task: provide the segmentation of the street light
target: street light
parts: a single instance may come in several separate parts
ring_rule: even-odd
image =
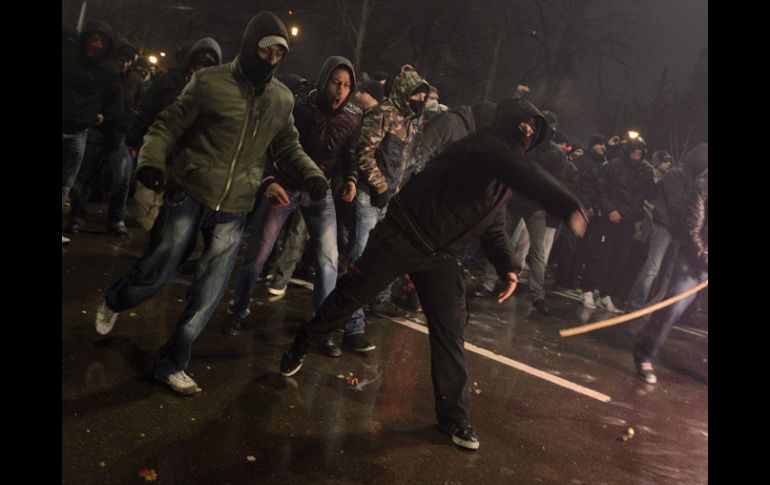
[[[160,52],[160,56],[163,57],[167,56],[166,55],[166,53],[164,52]]]
[[[292,26],[290,30],[291,34],[293,37],[297,37],[299,33],[299,28],[296,26]]]
[[[640,136],[639,132],[638,132],[630,130],[628,132],[628,136],[630,140],[633,140],[639,137]]]
[[[152,64],[156,64],[158,63],[158,59],[156,56],[152,55],[148,57],[149,62]]]

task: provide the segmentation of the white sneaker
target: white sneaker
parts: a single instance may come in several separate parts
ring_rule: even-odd
[[[581,299],[584,306],[588,308],[594,309],[596,308],[596,304],[594,300],[594,298],[593,291],[583,291],[581,295]]]
[[[113,328],[118,317],[119,313],[112,311],[107,305],[105,300],[103,300],[96,313],[95,326],[96,331],[101,335],[107,335]]]
[[[153,375],[155,379],[165,384],[175,392],[185,395],[191,395],[202,391],[202,390],[193,379],[188,376],[183,370],[167,376],[162,376],[157,374]]]
[[[70,243],[71,241],[69,238],[62,236],[62,245],[65,245]]]
[[[598,303],[600,307],[605,309],[610,312],[615,313],[622,313],[622,311],[615,307],[610,296],[608,295],[598,300]]]

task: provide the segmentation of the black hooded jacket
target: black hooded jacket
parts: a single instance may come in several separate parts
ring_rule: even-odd
[[[95,125],[97,116],[100,112],[105,89],[115,80],[115,70],[110,68],[110,58],[115,48],[115,37],[109,25],[100,21],[88,21],[76,42],[62,41],[62,130],[67,131],[81,130]],[[104,33],[110,40],[103,56],[98,60],[88,58],[84,52],[84,43],[88,33],[97,31]]]
[[[693,183],[708,167],[708,144],[699,144],[687,153],[682,167],[677,167],[668,171],[658,184],[653,217],[654,222],[667,228],[677,239],[682,240],[686,238],[686,234],[684,230],[687,200],[693,189]]]
[[[599,201],[603,215],[609,215],[612,211],[616,210],[620,213],[623,223],[631,223],[641,221],[644,217],[644,200],[654,200],[655,196],[654,170],[651,164],[645,160],[631,161],[624,152],[624,155],[609,162],[600,169],[599,180]]]
[[[415,172],[421,171],[432,158],[451,143],[460,139],[474,132],[479,128],[486,126],[491,122],[491,116],[485,117],[490,119],[477,120],[476,115],[484,112],[486,107],[477,109],[478,105],[473,107],[467,106],[460,106],[455,109],[451,109],[439,115],[425,127],[415,150]],[[494,103],[483,103],[491,106],[490,115],[494,108]]]
[[[140,102],[136,116],[127,134],[126,145],[133,147],[138,147],[142,145],[142,139],[158,114],[173,102],[181,92],[186,84],[185,76],[195,55],[202,50],[208,50],[214,54],[217,64],[222,64],[222,50],[217,41],[209,37],[205,37],[195,42],[188,50],[181,64],[166,71],[159,72],[150,82]]]
[[[578,185],[577,194],[585,207],[592,208],[596,211],[600,211],[600,197],[599,174],[601,167],[608,162],[605,157],[589,149],[586,153],[574,160],[574,164],[578,173]]]
[[[686,214],[684,226],[687,232],[687,237],[683,246],[683,254],[698,265],[703,270],[708,271],[708,168],[696,178],[693,184],[693,188],[686,204]],[[705,144],[707,158],[707,144]]]
[[[296,98],[293,113],[295,126],[299,133],[299,139],[303,149],[325,174],[328,179],[340,175],[348,180],[357,181],[357,166],[353,157],[353,150],[359,134],[361,118],[345,108],[356,88],[356,81],[352,63],[344,57],[331,56],[325,62],[320,72],[313,90]],[[324,90],[333,71],[340,66],[347,68],[351,77],[350,93],[340,106],[333,112],[328,101],[323,99]],[[272,182],[276,177],[276,172],[271,165],[265,172],[262,186]],[[294,189],[298,188],[298,181],[287,181],[279,177],[279,182],[288,185]]]
[[[99,131],[114,133],[125,133],[131,125],[140,100],[141,88],[141,76],[130,67],[126,73],[120,73],[120,64],[114,64],[116,79],[105,91],[102,113],[104,117],[104,123],[98,127]],[[133,57],[137,50],[125,40],[120,39],[112,57],[113,63],[117,62],[117,57],[122,50]]]
[[[504,228],[505,220],[504,209],[514,190],[541,202],[547,209],[565,219],[581,207],[579,201],[551,176],[524,155],[524,150],[513,140],[517,139],[518,125],[533,118],[537,126],[530,147],[534,147],[543,140],[547,122],[534,105],[520,98],[506,98],[498,104],[492,125],[453,143],[431,161],[421,173],[415,175],[391,201],[386,218],[392,218],[410,238],[415,246],[428,256],[441,252],[459,256],[473,240],[480,237],[485,251],[501,276],[521,269],[515,262],[512,246]]]

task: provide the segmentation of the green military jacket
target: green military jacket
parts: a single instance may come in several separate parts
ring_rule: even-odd
[[[139,155],[138,170],[148,165],[164,171],[170,186],[179,187],[192,198],[212,210],[231,213],[252,211],[265,167],[272,159],[283,175],[301,186],[304,181],[315,176],[324,177],[323,173],[301,148],[292,115],[293,97],[289,89],[275,79],[269,81],[261,94],[257,94],[253,85],[245,76],[237,58],[229,64],[207,68],[196,72],[174,103],[161,112],[147,132]]]

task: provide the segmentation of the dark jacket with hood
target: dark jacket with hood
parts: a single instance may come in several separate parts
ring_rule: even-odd
[[[292,115],[294,97],[287,87],[272,77],[274,69],[258,67],[257,40],[281,28],[284,38],[289,38],[281,21],[273,13],[261,12],[250,21],[244,34],[239,55],[229,64],[198,70],[176,100],[160,113],[149,129],[139,155],[138,171],[148,165],[165,173],[171,189],[178,188],[205,207],[215,211],[234,213],[252,211],[264,170],[271,159],[287,179],[304,181],[324,175],[302,149]],[[247,74],[243,66],[252,65]]]
[[[693,183],[708,167],[708,144],[699,144],[686,154],[682,167],[677,167],[668,171],[658,184],[653,217],[654,222],[665,227],[681,241],[687,236],[683,229],[686,213],[687,200],[693,189]]]
[[[388,98],[383,102],[364,114],[360,135],[355,150],[355,155],[362,178],[366,183],[359,185],[359,190],[363,190],[371,195],[387,193],[388,197],[392,197],[408,179],[413,163],[412,148],[418,128],[415,122],[416,115],[409,104],[409,98],[414,90],[422,85],[428,86],[426,82],[415,70],[407,68],[395,78]]]
[[[651,164],[645,160],[633,161],[629,159],[625,150],[622,156],[609,162],[600,169],[599,201],[603,215],[608,215],[616,209],[622,217],[622,223],[633,223],[644,219],[644,200],[654,200],[655,196],[654,170]]]
[[[349,110],[345,109],[356,87],[355,75],[352,63],[344,57],[332,56],[326,60],[318,76],[314,89],[296,98],[293,113],[295,126],[299,133],[299,140],[304,150],[313,160],[328,178],[343,177],[356,183],[358,170],[353,157],[353,150],[359,134],[361,119]],[[331,100],[324,99],[325,89],[332,72],[339,67],[346,67],[351,77],[350,94],[336,110],[331,110]],[[279,178],[279,183],[285,184],[294,189],[301,188],[301,181],[286,180],[278,176],[272,166],[265,173],[264,186]]]
[[[217,64],[222,64],[222,53],[221,48],[217,41],[209,37],[205,37],[195,42],[186,53],[182,63],[170,69],[160,72],[150,81],[140,102],[136,116],[127,134],[126,141],[127,146],[137,147],[141,146],[142,140],[148,129],[159,113],[173,102],[181,92],[185,85],[185,78],[191,62],[200,50],[208,50],[214,54]]]
[[[104,91],[115,79],[115,71],[109,67],[111,55],[115,49],[115,37],[109,25],[100,21],[88,21],[75,43],[67,41],[62,41],[62,131],[78,131],[95,125],[102,106]],[[85,56],[84,46],[87,35],[92,32],[102,32],[109,38],[109,42],[101,58],[97,60]]]
[[[137,50],[124,39],[120,39],[117,48],[112,55],[116,79],[105,91],[102,113],[105,121],[98,127],[99,131],[114,133],[125,133],[131,125],[140,100],[141,86],[141,76],[130,67],[125,73],[120,72],[121,66],[117,63],[117,58],[122,52],[133,57]]]
[[[584,206],[588,208],[593,208],[595,212],[599,213],[600,209],[600,186],[599,175],[601,167],[608,162],[605,157],[590,149],[586,153],[574,160],[574,164],[577,170],[578,183],[577,194]]]
[[[683,254],[696,264],[703,270],[708,271],[708,169],[706,169],[695,181],[686,206],[686,217],[684,226],[687,231],[687,237],[683,246]],[[705,145],[707,153],[707,143]]]
[[[473,107],[467,106],[460,106],[440,114],[425,127],[415,149],[415,172],[421,171],[432,158],[451,143],[460,139],[476,131],[481,127],[488,126],[491,121],[491,115],[495,107],[494,103],[487,102]],[[485,119],[477,119],[476,114]],[[490,116],[484,116],[488,111]]]
[[[520,139],[519,123],[534,119],[537,126],[529,148],[541,143],[546,129],[546,120],[536,108],[526,100],[511,97],[505,99],[498,104],[492,126],[478,131],[452,144],[432,160],[423,171],[415,175],[391,202],[386,217],[394,220],[426,256],[441,253],[460,255],[473,240],[480,237],[485,251],[500,275],[521,270],[515,261],[509,238],[505,232],[505,207],[514,190],[540,202],[549,210],[565,219],[581,207],[580,202],[549,174],[525,156],[525,152],[516,140]]]

